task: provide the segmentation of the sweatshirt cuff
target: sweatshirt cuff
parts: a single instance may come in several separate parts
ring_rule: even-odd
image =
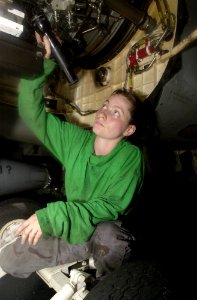
[[[54,59],[48,59],[44,58],[43,64],[44,70],[44,75],[47,76],[55,69],[57,65]]]
[[[52,236],[52,229],[49,221],[47,217],[47,208],[43,208],[43,209],[38,210],[37,209],[36,214],[42,233],[45,238],[46,237]]]

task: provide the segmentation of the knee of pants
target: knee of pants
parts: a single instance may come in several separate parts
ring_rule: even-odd
[[[105,242],[111,242],[112,240],[117,238],[117,235],[119,231],[121,223],[116,223],[113,221],[106,221],[108,222],[104,222],[97,225],[94,235],[94,237],[95,243],[98,239],[100,243]]]
[[[120,254],[121,251],[129,247],[130,243],[132,239],[130,232],[121,227],[121,222],[119,221],[109,221],[98,224],[96,229],[91,239],[93,250],[100,248],[102,245],[102,249],[106,249],[106,253],[109,249],[110,251],[108,252],[114,253],[118,252]],[[123,253],[125,252],[124,250]]]
[[[132,239],[132,237],[129,231],[121,227],[121,221],[107,221],[97,225],[96,229],[92,237],[92,240],[95,242],[111,244],[117,240],[121,240],[128,241]]]
[[[100,223],[97,227],[93,235],[91,240],[92,250],[94,261],[98,274],[104,274],[109,272],[115,269],[120,266],[124,262],[125,262],[129,259],[131,251],[131,235],[128,231],[121,227],[121,222],[115,222],[111,221],[113,222],[108,222]]]

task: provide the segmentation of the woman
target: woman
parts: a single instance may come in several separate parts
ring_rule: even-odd
[[[42,142],[60,162],[65,167],[65,182],[66,200],[49,203],[46,207],[37,211],[28,219],[22,223],[16,232],[16,236],[21,236],[21,238],[8,245],[0,252],[0,265],[4,271],[18,277],[27,277],[33,272],[44,268],[75,261],[87,259],[92,256],[97,270],[97,278],[119,267],[129,256],[131,252],[131,243],[134,239],[130,232],[121,226],[121,218],[132,209],[132,200],[139,192],[143,182],[144,170],[144,162],[141,150],[124,139],[134,134],[136,127],[136,114],[138,103],[134,96],[126,90],[117,90],[106,100],[96,114],[94,125],[91,131],[61,120],[57,117],[45,111],[43,99],[43,87],[48,76],[54,69],[56,65],[50,58],[51,53],[49,41],[44,36],[43,41],[46,51],[44,63],[44,73],[32,80],[21,79],[19,90],[19,111],[22,118]],[[37,40],[41,40],[37,34]]]

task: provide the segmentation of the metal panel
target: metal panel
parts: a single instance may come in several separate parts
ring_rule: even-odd
[[[20,77],[33,77],[42,71],[43,54],[41,49],[16,37],[6,33],[0,31],[0,68],[1,72]]]

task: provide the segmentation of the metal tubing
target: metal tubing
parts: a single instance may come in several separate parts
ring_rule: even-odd
[[[139,25],[143,23],[144,20],[146,15],[145,11],[142,11],[138,9],[131,4],[131,1],[127,0],[116,1],[112,0],[105,0],[106,4],[112,9],[120,14],[121,16],[126,18],[133,22],[134,24],[139,26]]]
[[[145,11],[137,9],[136,7],[131,4],[131,1],[127,0],[116,1],[112,0],[105,0],[105,3],[113,10],[117,12],[123,17],[129,20],[135,24],[136,25],[140,27],[140,29],[147,31],[152,31],[152,30],[155,26],[155,22]]]

